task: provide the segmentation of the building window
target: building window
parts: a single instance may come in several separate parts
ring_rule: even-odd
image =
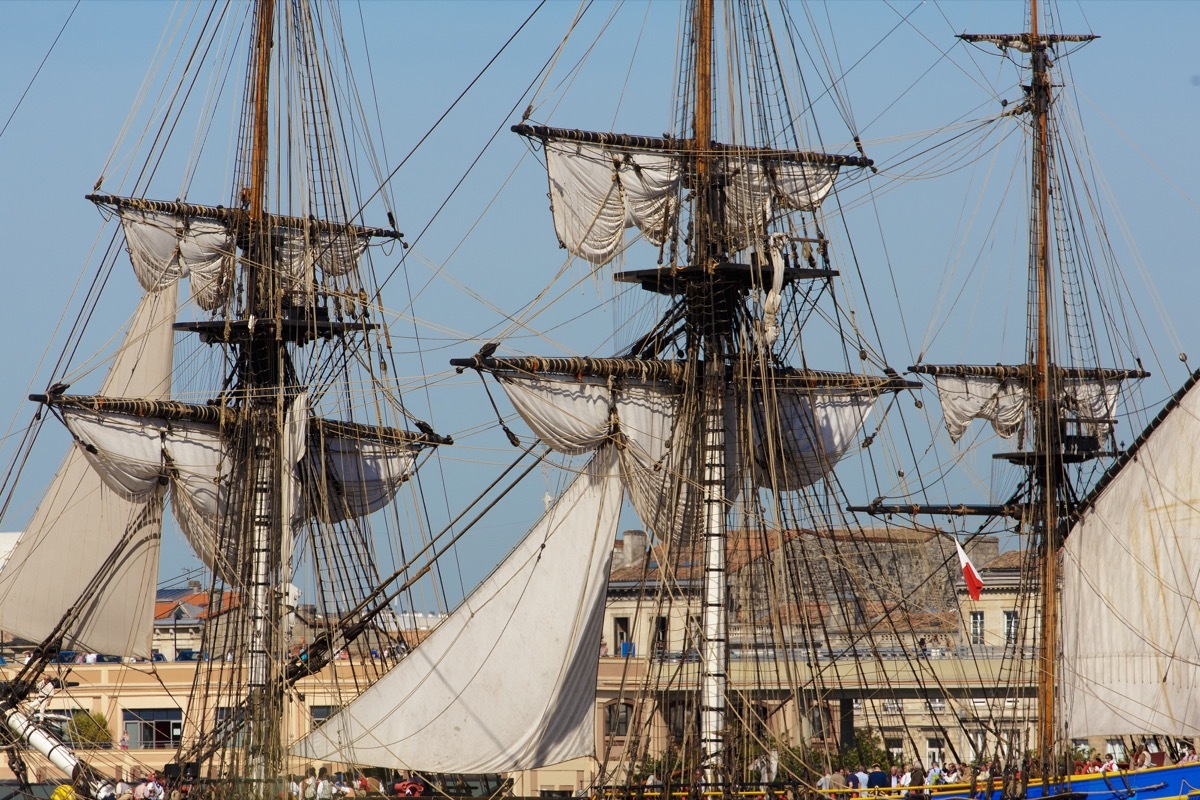
[[[904,752],[904,743],[902,738],[891,738],[889,737],[884,739],[884,744],[885,748],[890,754],[894,760],[898,761],[903,760]]]
[[[901,700],[895,699],[884,699],[882,702],[882,711],[885,713],[900,713],[903,709],[903,704]]]
[[[928,707],[931,712],[944,712],[946,707],[944,698],[928,698]]]
[[[666,711],[666,718],[669,735],[678,742],[682,741],[687,733],[695,734],[699,729],[699,709],[683,701],[676,701],[668,704]]]
[[[940,764],[943,762],[944,742],[941,738],[935,738],[931,737],[926,739],[926,756],[925,765],[928,766],[935,763]]]
[[[665,650],[668,638],[668,618],[664,616],[657,616],[655,622],[655,628],[653,644],[653,649],[657,652],[661,652]]]
[[[238,710],[226,707],[217,707],[217,729],[222,741],[231,741],[233,747],[243,747],[243,729],[241,729]]]
[[[986,757],[987,753],[987,740],[985,731],[975,731],[967,734],[967,750],[969,760],[976,760]]]
[[[970,615],[970,643],[974,645],[980,645],[984,644],[984,611],[972,611]]]
[[[1019,612],[1015,610],[1004,611],[1004,627],[1005,643],[1009,645],[1017,644],[1019,637]]]
[[[634,646],[631,635],[630,617],[614,617],[614,640],[616,644],[616,654],[622,657],[629,657],[635,655]]]
[[[319,727],[338,710],[339,706],[333,705],[314,705],[310,707],[311,724],[311,728],[315,729]]]
[[[613,703],[605,707],[605,736],[618,738],[627,736],[633,709],[632,704],[622,703]]]
[[[179,746],[182,734],[183,716],[182,709],[123,710],[123,729],[129,740],[129,748],[134,749],[174,749]]]

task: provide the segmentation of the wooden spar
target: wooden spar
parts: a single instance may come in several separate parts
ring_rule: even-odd
[[[451,359],[449,364],[460,369],[474,369],[536,377],[540,375],[561,375],[577,380],[590,377],[652,382],[660,381],[682,385],[694,384],[697,367],[691,362],[680,360],[590,357],[542,357],[532,356],[496,358],[478,355],[472,357]],[[817,390],[833,388],[880,392],[922,388],[920,383],[906,380],[898,376],[874,376],[851,373],[789,368],[761,368],[756,363],[726,369],[748,385],[767,384],[789,390]],[[700,362],[699,368],[704,370],[706,362]]]
[[[684,154],[702,153],[709,158],[721,158],[734,155],[741,161],[796,163],[835,166],[872,167],[873,160],[863,157],[803,150],[733,145],[710,140],[702,152],[695,139],[681,139],[553,127],[538,125],[518,124],[511,127],[512,131],[520,135],[545,141],[549,140],[595,144],[611,148]]]
[[[235,233],[247,230],[251,219],[249,210],[244,209],[205,205],[180,201],[166,201],[101,194],[88,194],[84,198],[99,205],[173,215],[183,218],[208,219],[224,223]],[[258,221],[271,229],[290,228],[300,231],[374,238],[401,239],[404,235],[397,230],[324,220],[311,217],[300,217],[267,213],[263,210]]]
[[[230,406],[190,404],[181,401],[99,396],[94,395],[32,394],[28,399],[51,407],[82,410],[96,413],[115,414],[167,421],[183,421],[219,426],[235,425],[239,418],[239,410]],[[308,421],[309,435],[319,440],[332,437],[369,441],[386,445],[405,446],[453,444],[452,438],[425,431],[415,432],[393,427],[314,417]]]

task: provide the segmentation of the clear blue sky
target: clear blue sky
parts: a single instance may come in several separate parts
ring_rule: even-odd
[[[1023,263],[978,244],[994,212],[974,210],[973,190],[986,181],[995,193],[1011,181],[1018,196],[1024,186],[1011,155],[958,170],[928,168],[892,181],[911,168],[897,163],[918,132],[986,115],[1001,97],[1016,100],[1015,71],[992,54],[965,48],[954,33],[1021,31],[1025,6],[1015,2],[861,2],[831,2],[809,9],[830,54],[849,70],[843,85],[857,129],[884,172],[850,202],[847,222],[892,365],[903,370],[923,351],[929,361],[992,362],[1011,357],[1022,333]],[[412,239],[426,227],[404,281],[391,283],[386,299],[393,309],[406,306],[410,291],[429,284],[414,302],[421,342],[403,336],[397,350],[409,349],[412,375],[434,375],[435,390],[410,392],[407,399],[440,430],[458,434],[462,444],[446,464],[446,472],[507,457],[501,438],[469,433],[491,415],[479,384],[446,377],[448,357],[470,354],[504,323],[497,310],[513,311],[529,302],[564,262],[549,221],[544,174],[507,126],[527,86],[560,41],[578,6],[559,0],[549,3],[394,179],[398,224]],[[35,411],[24,395],[47,385],[43,357],[55,358],[61,343],[61,317],[93,248],[105,246],[99,216],[83,198],[100,174],[166,26],[173,3],[82,2],[0,141],[0,214],[9,301],[0,326],[6,344],[0,418],[11,437]],[[1089,145],[1097,157],[1097,176],[1119,200],[1123,218],[1108,219],[1130,289],[1147,329],[1146,366],[1177,386],[1187,372],[1175,357],[1181,348],[1200,359],[1200,328],[1194,324],[1197,290],[1197,188],[1200,184],[1200,59],[1194,48],[1200,4],[1182,1],[1061,4],[1059,29],[1104,37],[1068,59]],[[535,7],[531,2],[471,1],[346,4],[347,38],[369,46],[376,94],[388,169],[394,168]],[[533,118],[552,124],[657,134],[669,128],[678,2],[595,4],[540,94]],[[601,304],[612,294],[603,275],[568,289],[584,270],[569,268],[563,301],[535,324],[549,339],[509,338],[510,351],[608,353],[633,336],[615,328],[625,319],[644,320],[632,298]],[[72,9],[72,2],[10,2],[0,3],[0,118],[8,118]],[[518,513],[496,529],[495,542],[465,556],[467,581],[478,577],[523,528]],[[36,458],[7,527],[19,525],[60,452]],[[434,220],[435,210],[498,128],[503,130],[447,208]],[[614,18],[567,93],[558,84],[612,14]],[[846,125],[835,116],[821,126],[831,147],[847,141]],[[526,493],[531,517],[554,482],[546,477]],[[1162,298],[1162,315],[1150,300],[1138,258]],[[829,231],[842,259],[851,251],[842,230]],[[188,561],[175,542],[164,575]],[[1019,244],[1020,234],[1001,227],[1004,248]],[[1166,383],[1147,388],[1146,402],[1166,396]],[[934,303],[945,282],[956,302]],[[984,280],[959,292],[969,273]],[[94,323],[97,334],[120,316]]]

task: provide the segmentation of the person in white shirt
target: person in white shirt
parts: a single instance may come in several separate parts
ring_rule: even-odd
[[[1108,753],[1106,761],[1102,764],[1101,769],[1102,772],[1114,772],[1120,770],[1113,753]]]

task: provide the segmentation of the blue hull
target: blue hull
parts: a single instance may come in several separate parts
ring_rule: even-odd
[[[1200,761],[1139,771],[1125,771],[1095,774],[1074,775],[1069,778],[1068,785],[1051,787],[1050,796],[1071,793],[1085,794],[1088,800],[1173,800],[1193,794],[1200,800]],[[933,800],[952,800],[957,797],[967,797],[965,793],[955,791],[955,787],[947,787],[943,791],[933,790]],[[1028,799],[1043,798],[1045,794],[1039,781],[1028,786]],[[1001,792],[997,785],[990,793],[992,797],[986,798],[987,791],[977,792],[975,796],[981,800],[1000,800]]]

